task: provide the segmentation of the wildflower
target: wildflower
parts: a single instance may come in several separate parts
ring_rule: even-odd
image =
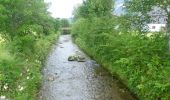
[[[21,76],[23,76],[22,72],[20,75]]]
[[[27,73],[28,72],[31,70],[27,69]]]
[[[5,99],[7,97],[3,96],[0,96],[0,99]]]
[[[5,91],[6,90],[8,89],[8,85],[6,83],[4,86]]]
[[[42,63],[38,60],[35,60],[36,63]]]
[[[20,92],[21,91],[25,88],[19,85],[18,87]]]
[[[27,62],[30,60],[26,59],[26,63]]]
[[[27,76],[27,80],[30,79],[30,78],[31,77]]]

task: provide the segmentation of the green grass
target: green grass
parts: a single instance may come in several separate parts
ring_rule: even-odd
[[[7,98],[14,100],[35,100],[37,97],[37,93],[38,93],[41,82],[42,77],[41,74],[42,64],[45,58],[50,50],[52,44],[54,43],[58,36],[58,34],[51,34],[47,36],[43,36],[40,38],[34,39],[33,37],[29,36],[20,37],[20,39],[17,39],[11,42],[1,43],[0,50],[0,96],[4,96]]]

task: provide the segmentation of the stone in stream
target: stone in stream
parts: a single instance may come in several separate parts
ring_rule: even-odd
[[[54,79],[55,81],[54,76],[48,76],[47,80],[48,78],[48,81],[54,81]]]
[[[59,77],[58,74],[59,73],[53,73],[55,74],[51,74],[47,76],[47,80],[50,81],[54,81],[56,77],[57,79]]]
[[[72,61],[85,62],[85,57],[78,55],[72,55],[68,57],[68,61]]]
[[[78,62],[85,62],[85,57],[81,56],[78,56],[77,59]]]
[[[74,55],[72,55],[68,57],[68,61],[77,61],[77,57]]]

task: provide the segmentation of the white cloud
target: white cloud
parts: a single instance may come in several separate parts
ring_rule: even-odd
[[[49,9],[49,12],[51,12],[53,17],[58,18],[68,18],[72,17],[72,12],[74,8],[74,6],[75,6],[82,3],[83,0],[45,0],[45,2],[51,2],[51,5]]]

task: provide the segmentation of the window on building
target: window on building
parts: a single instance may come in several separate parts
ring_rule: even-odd
[[[152,25],[152,29],[155,29],[157,27],[153,26]]]

